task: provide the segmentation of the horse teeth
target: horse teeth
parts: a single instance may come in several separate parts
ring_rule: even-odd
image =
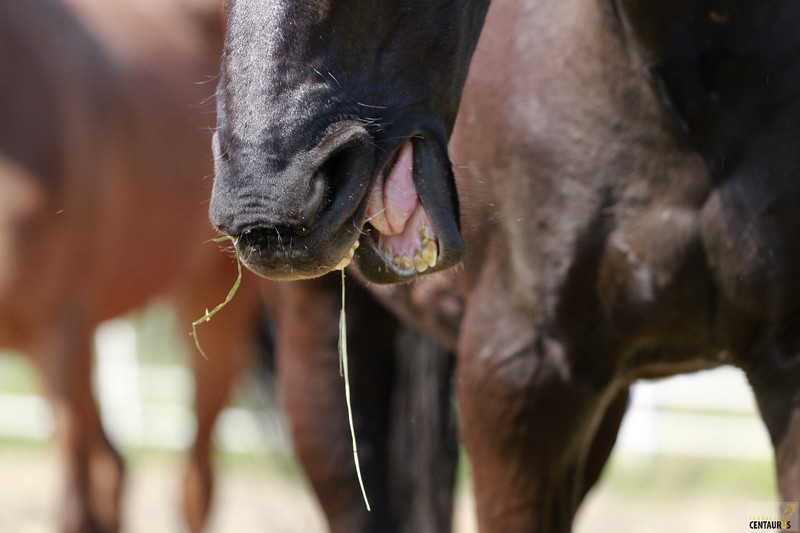
[[[334,268],[334,270],[342,270],[347,267],[354,257],[355,252],[359,245],[359,240],[356,240],[351,246],[347,253]]]
[[[380,243],[385,262],[400,271],[414,271],[422,273],[435,266],[438,258],[438,242],[427,227],[423,226],[417,230],[421,240],[418,244],[418,248],[407,253],[401,253],[397,250],[393,250],[391,246],[385,243]]]
[[[414,257],[414,265],[417,271],[421,273],[426,271],[429,266],[425,260],[420,252],[416,252],[418,253]]]
[[[433,235],[431,229],[424,225],[418,229],[418,233],[420,238],[424,243],[425,240],[433,238]]]
[[[435,240],[431,239],[424,244],[422,252],[422,258],[429,267],[433,267],[436,265],[438,254],[438,248],[437,244]]]

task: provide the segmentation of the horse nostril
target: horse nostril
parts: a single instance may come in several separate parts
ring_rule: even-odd
[[[317,172],[310,181],[309,190],[305,203],[301,207],[298,219],[295,225],[298,233],[305,233],[307,229],[314,221],[318,215],[325,207],[325,202],[327,187],[327,180]]]
[[[313,186],[321,186],[325,193],[323,197],[324,203],[322,207],[323,210],[328,208],[338,195],[337,193],[341,187],[341,184],[347,180],[348,170],[348,159],[352,158],[351,152],[354,150],[348,148],[344,148],[331,155],[318,169],[315,173],[313,180]]]
[[[323,153],[327,152],[318,166],[312,179],[312,192],[317,193],[315,189],[319,184],[323,184],[323,202],[320,210],[325,211],[332,208],[344,191],[368,178],[372,163],[372,155],[368,135],[361,125],[347,124],[319,145],[316,149]]]
[[[282,155],[270,152],[261,144],[239,144],[227,165],[224,160],[225,138],[218,132],[213,141],[217,166],[210,212],[212,223],[225,234],[239,236],[254,233],[246,240],[267,245],[281,242],[286,238],[310,237],[332,231],[352,218],[358,211],[374,160],[370,135],[359,123],[348,122],[339,125],[311,149]],[[276,164],[276,159],[288,164]]]

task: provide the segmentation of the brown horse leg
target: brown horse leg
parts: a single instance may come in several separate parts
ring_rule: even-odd
[[[388,428],[391,382],[391,360],[396,322],[356,286],[347,286],[348,350],[353,409],[361,467],[372,511],[366,511],[355,472],[344,397],[344,385],[339,373],[339,356],[337,350],[340,289],[338,275],[320,279],[279,285],[275,311],[277,344],[276,365],[280,390],[293,438],[295,452],[318,497],[332,532],[352,533],[366,531],[396,531],[398,527],[392,512],[387,480]]]
[[[213,494],[214,480],[212,465],[212,434],[218,415],[230,400],[231,391],[246,361],[246,354],[252,340],[258,298],[246,276],[232,301],[210,320],[197,327],[198,338],[208,358],[203,357],[189,338],[195,387],[194,409],[197,423],[195,439],[188,460],[183,482],[183,510],[189,532],[196,533],[203,531],[210,511]],[[222,271],[214,271],[205,279],[187,284],[187,288],[177,293],[175,299],[180,327],[190,330],[192,322],[202,316],[206,308],[211,308],[223,300],[231,284],[230,276],[233,263],[226,257],[220,255]]]
[[[458,364],[458,391],[462,417],[462,437],[471,463],[479,529],[483,532],[532,532],[563,533],[571,531],[572,520],[581,496],[585,493],[588,484],[583,481],[582,443],[591,435],[587,432],[601,397],[565,383],[533,383],[521,388],[512,374],[525,375],[528,371],[524,362],[517,363],[509,361],[500,368],[471,362]]]
[[[513,315],[490,321],[484,313],[493,311],[483,308],[469,309],[463,325],[457,373],[457,389],[461,410],[462,438],[471,462],[479,529],[483,532],[532,532],[563,533],[571,531],[574,514],[583,494],[601,469],[590,462],[598,463],[611,447],[604,434],[593,453],[590,446],[612,398],[605,388],[593,383],[578,383],[561,344],[555,339],[534,336],[498,338],[499,324],[507,331],[530,331],[529,317]],[[609,426],[616,427],[616,419],[607,418]]]
[[[776,469],[779,497],[781,501],[800,501],[800,376],[798,371],[775,371],[768,379],[763,371],[749,377],[764,421],[770,434],[776,457]]]
[[[42,337],[40,345],[34,351],[54,413],[55,433],[66,463],[66,487],[61,527],[62,533],[117,532],[120,526],[120,501],[123,472],[122,460],[105,435],[93,393],[91,381],[92,358],[91,351],[91,329],[81,320],[79,311],[73,308],[68,310],[60,326],[51,333]]]
[[[402,523],[402,531],[417,533],[448,533],[452,527],[454,486],[459,454],[456,426],[452,407],[453,391],[454,356],[432,339],[406,325],[399,335],[392,393],[392,435],[390,477],[395,510]]]
[[[793,398],[786,396],[785,401],[789,402],[793,407],[785,430],[782,435],[776,439],[773,434],[776,452],[776,463],[778,483],[778,490],[782,501],[800,501],[800,395],[795,394]]]
[[[629,403],[629,388],[625,387],[619,392],[606,409],[605,413],[592,442],[585,464],[584,485],[581,495],[581,500],[588,492],[598,481],[615,445],[620,427]]]

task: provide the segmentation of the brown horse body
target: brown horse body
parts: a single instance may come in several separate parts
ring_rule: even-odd
[[[91,338],[97,323],[142,306],[158,294],[172,295],[184,326],[222,299],[235,278],[235,263],[211,244],[205,205],[211,173],[208,140],[214,117],[207,105],[219,53],[221,30],[216,3],[145,3],[35,0],[0,5],[0,71],[2,75],[0,150],[0,258],[0,344],[30,354],[40,371],[54,414],[55,430],[67,464],[62,532],[111,531],[118,529],[122,463],[105,436],[91,389]],[[242,295],[201,332],[209,358],[196,363],[198,429],[184,487],[187,518],[192,531],[201,530],[211,496],[210,433],[242,362],[256,310],[256,293],[246,278]]]
[[[797,157],[778,153],[781,135],[793,135],[781,120],[766,112],[729,160],[730,170],[688,139],[670,108],[642,71],[650,66],[632,52],[616,11],[600,2],[526,3],[500,0],[492,4],[470,71],[450,147],[461,201],[463,232],[468,251],[462,271],[405,287],[374,287],[385,303],[423,327],[442,329],[458,353],[457,381],[463,438],[473,469],[480,531],[569,531],[577,507],[598,477],[614,444],[632,381],[731,364],[746,371],[775,446],[779,499],[790,501],[800,498],[797,423],[798,374],[791,306],[781,302],[796,287],[797,245],[792,236],[798,224],[796,186]],[[744,42],[751,37],[748,16],[731,11],[701,11],[695,15],[708,27],[734,23]],[[745,67],[738,82],[753,93],[751,106],[776,98],[765,88],[749,89]],[[464,311],[441,314],[441,293],[461,298]],[[791,88],[797,84],[799,73],[795,70],[774,70]],[[797,121],[797,97],[783,104],[783,113]],[[760,170],[741,173],[736,166],[740,157]],[[557,49],[560,61],[531,51]],[[775,48],[780,49],[784,35],[776,31]]]

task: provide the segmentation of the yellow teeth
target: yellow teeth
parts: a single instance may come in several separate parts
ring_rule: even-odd
[[[392,261],[394,265],[397,269],[404,270],[410,270],[414,268],[413,262],[405,255],[401,256],[395,256]]]
[[[354,256],[356,250],[359,246],[359,240],[355,240],[347,254],[342,259],[334,268],[336,270],[342,270],[347,267],[352,260]]]
[[[384,259],[388,262],[397,270],[406,272],[413,271],[422,273],[433,267],[437,264],[438,256],[438,241],[431,231],[427,226],[423,226],[418,229],[419,240],[417,249],[407,253],[400,253],[392,250],[390,246],[383,246]]]
[[[417,271],[421,273],[426,271],[429,266],[427,262],[423,259],[422,254],[418,254],[414,258],[414,265]]]
[[[438,246],[436,241],[433,237],[423,241],[423,246],[421,256],[423,261],[430,267],[436,266],[438,255]]]

